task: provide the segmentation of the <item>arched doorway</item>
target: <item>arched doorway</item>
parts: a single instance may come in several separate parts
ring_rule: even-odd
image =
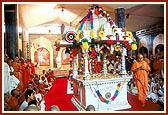
[[[146,53],[148,57],[149,51],[148,43],[146,38],[141,38],[138,44],[138,52],[142,54],[145,54]]]
[[[37,51],[34,52],[34,62],[38,62],[40,66],[49,66],[50,64],[50,54],[48,50],[46,48],[42,47],[40,48],[38,48]]]
[[[153,55],[155,55],[155,53],[158,53],[156,52],[157,49],[156,49],[156,47],[162,47],[162,46],[165,46],[163,45],[164,44],[164,34],[159,34],[154,38],[154,40],[153,40]],[[162,49],[165,48],[163,47]],[[162,44],[162,46],[160,46]],[[159,46],[158,45],[159,45]],[[155,50],[156,49],[156,50]]]
[[[38,70],[39,72],[37,73],[41,74],[42,72],[42,70],[47,70],[45,69],[53,68],[53,50],[51,41],[46,38],[41,36],[41,37],[38,38],[33,40],[31,43],[31,56],[32,62],[37,63],[37,61],[41,61],[39,62],[38,63]]]

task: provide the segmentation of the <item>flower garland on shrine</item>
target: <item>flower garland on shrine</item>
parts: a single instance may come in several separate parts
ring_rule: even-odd
[[[101,92],[97,89],[93,87],[93,89],[89,83],[90,89],[92,92],[95,98],[98,97],[100,101],[104,103],[109,104],[113,101],[115,101],[115,100],[121,91],[123,87],[124,84],[125,86],[126,81],[125,77],[123,83],[119,82],[117,85],[116,89],[113,95],[111,97],[111,93],[109,92],[106,93],[108,97],[109,98],[111,99],[106,99],[107,97],[106,98],[102,96]],[[94,88],[94,92],[93,90]]]
[[[120,42],[121,42],[126,46],[129,51],[129,49],[136,50],[137,48],[137,43],[135,39],[133,39],[133,37],[132,32],[127,31],[124,27],[122,31],[123,32],[125,32],[124,40],[123,42],[119,40],[119,37],[121,37],[118,33],[117,27],[112,19],[106,11],[104,11],[101,7],[97,6],[96,6],[93,8],[89,9],[88,13],[87,14],[77,25],[78,30],[76,35],[76,33],[72,35],[72,33],[70,33],[70,36],[75,39],[71,40],[73,41],[73,56],[74,58],[77,54],[76,48],[77,42],[81,37],[82,39],[81,41],[82,45],[82,49],[86,50],[90,47],[88,42],[89,42],[87,38],[83,38],[84,36],[82,31],[85,24],[89,19],[90,23],[90,31],[91,45],[90,56],[94,58],[95,57],[97,56],[95,48],[95,39],[94,25],[93,20],[94,22],[93,15],[94,14],[96,14],[98,16],[100,15],[106,18],[108,23],[109,23],[112,28],[113,33],[116,34],[113,36],[116,36],[116,40],[114,40],[110,39],[110,37],[114,35],[105,35],[104,28],[101,27],[101,28],[98,33],[98,37],[100,38],[104,38],[105,36],[109,38],[108,41],[107,39],[107,44],[111,46],[111,50],[113,46],[111,45],[114,45],[114,50],[118,52],[119,51],[120,51],[121,46]],[[134,41],[131,44],[126,42],[126,38],[130,38]],[[99,53],[98,51],[97,53]],[[112,51],[111,53],[113,53]]]
[[[108,104],[112,101],[114,101],[119,94],[119,92],[122,90],[123,86],[122,88],[120,81],[117,85],[117,87],[115,91],[115,92],[110,100],[105,99],[102,95],[99,90],[97,90],[95,91],[100,100],[105,103]]]

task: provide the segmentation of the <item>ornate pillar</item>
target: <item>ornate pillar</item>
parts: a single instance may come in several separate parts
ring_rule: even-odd
[[[103,74],[106,75],[107,73],[107,63],[106,56],[104,56],[103,61]]]
[[[23,41],[22,42],[23,46],[22,44],[23,56],[25,58],[30,58],[30,48],[29,37],[29,33],[27,29],[25,28],[23,28]]]
[[[84,75],[85,77],[89,75],[88,62],[88,54],[87,51],[84,55]]]
[[[76,77],[78,75],[77,64],[77,58],[76,55],[73,59],[73,77]]]
[[[120,74],[123,75],[127,74],[125,62],[125,56],[127,56],[127,51],[125,47],[122,47],[122,52],[121,57],[122,55],[121,60],[121,69]]]
[[[118,27],[119,28],[124,28],[125,26],[125,9],[123,8],[117,8],[116,11],[115,16],[115,20],[116,24]]]
[[[101,51],[100,50],[100,46],[101,45],[97,44],[97,52]],[[101,61],[100,56],[99,54],[97,57],[98,62],[100,62]]]

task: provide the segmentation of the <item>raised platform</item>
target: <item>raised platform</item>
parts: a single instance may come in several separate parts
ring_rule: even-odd
[[[125,76],[125,77],[116,78],[108,79],[103,79],[87,80],[83,80],[79,78],[74,78],[74,83],[78,88],[79,93],[79,98],[77,98],[74,96],[71,100],[78,109],[80,111],[85,109],[88,105],[92,105],[95,107],[96,111],[104,111],[121,110],[131,108],[131,106],[128,102],[127,97],[127,82],[129,81],[130,77]]]

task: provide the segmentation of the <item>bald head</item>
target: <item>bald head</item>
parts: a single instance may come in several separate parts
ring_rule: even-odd
[[[53,105],[50,107],[50,111],[60,111],[59,107],[57,105]]]
[[[89,105],[86,107],[86,111],[95,111],[95,107],[93,105]]]
[[[39,111],[39,109],[37,105],[30,105],[26,108],[25,109],[24,111]]]

